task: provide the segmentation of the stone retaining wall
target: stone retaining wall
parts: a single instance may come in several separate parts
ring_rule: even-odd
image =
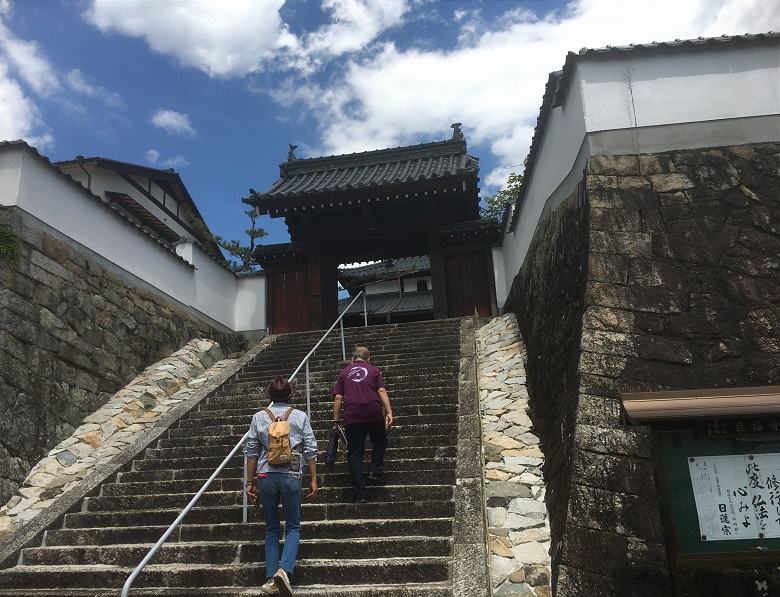
[[[0,259],[0,503],[4,503],[15,493],[31,468],[49,449],[68,436],[115,392],[150,364],[180,348],[193,338],[212,338],[228,353],[242,349],[239,337],[216,329],[138,282],[111,270],[108,263],[16,208],[0,210],[0,223],[16,233],[21,242],[21,258],[16,265]]]
[[[543,431],[553,547],[553,575],[559,596],[590,594],[651,595],[670,594],[672,583],[653,465],[649,428],[623,425],[619,403],[620,392],[773,385],[780,384],[780,144],[758,145],[681,151],[648,156],[599,156],[590,159],[585,179],[586,192],[565,202],[539,226],[529,256],[514,282],[506,308],[516,312],[528,352],[528,381],[533,423]],[[734,595],[750,595],[748,588],[766,582],[775,587],[780,578],[776,565],[753,568],[675,569],[677,591],[690,596],[711,595],[712,584],[701,580],[715,578]]]
[[[71,435],[56,446],[32,468],[19,491],[0,510],[0,541],[53,505],[61,495],[77,485],[99,467],[109,462],[144,431],[156,424],[165,413],[189,399],[215,375],[234,363],[236,359],[225,359],[220,346],[211,340],[191,340],[186,346],[151,366],[112,397],[110,401],[85,418],[83,423]]]
[[[514,315],[510,313],[493,320],[475,331],[485,465],[485,486],[493,597],[510,597],[520,595],[528,597],[551,597],[549,562],[550,532],[544,500],[545,489],[541,471],[544,458],[527,412],[528,408],[523,345]]]

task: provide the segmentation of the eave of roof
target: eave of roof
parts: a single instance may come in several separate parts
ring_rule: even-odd
[[[130,175],[147,177],[158,182],[163,182],[171,185],[181,195],[181,199],[194,216],[202,222],[208,231],[206,223],[178,173],[173,168],[164,170],[96,156],[88,158],[79,157],[73,160],[60,161],[52,163],[57,167],[76,166],[86,164],[94,165],[95,167]],[[218,244],[212,239],[205,237],[197,240],[205,244],[209,244],[217,257],[218,262],[220,256],[224,262],[224,255]]]
[[[0,151],[9,148],[21,148],[27,151],[42,163],[64,178],[70,184],[74,186],[80,191],[95,201],[103,208],[109,210],[118,218],[126,224],[130,226],[143,235],[149,240],[159,245],[163,250],[167,251],[186,264],[194,270],[194,266],[181,257],[176,251],[155,237],[114,207],[105,202],[101,197],[93,193],[79,182],[63,171],[46,157],[39,153],[37,149],[21,139],[15,141],[0,141]]]
[[[402,313],[425,313],[433,311],[433,302],[432,291],[417,291],[403,294],[389,293],[366,295],[366,310],[369,315],[382,315]],[[338,310],[340,314],[350,303],[353,297],[338,300]],[[355,305],[348,313],[356,315],[362,315],[362,309]]]
[[[694,39],[638,44],[630,44],[626,46],[607,46],[603,48],[583,48],[577,53],[569,52],[562,70],[550,73],[543,98],[526,164],[523,180],[520,186],[508,230],[509,233],[515,229],[526,190],[532,175],[538,151],[546,126],[547,120],[552,109],[562,104],[575,65],[578,60],[609,58],[619,55],[660,51],[668,52],[698,50],[714,47],[722,47],[732,44],[776,43],[780,42],[780,32],[770,31],[766,33],[713,37],[701,37]]]
[[[399,276],[418,274],[430,271],[430,261],[427,255],[407,258],[392,259],[360,267],[339,269],[338,278],[343,286],[359,286],[363,284],[389,279],[395,279]]]
[[[322,195],[360,189],[369,189],[406,183],[465,177],[476,177],[479,171],[478,158],[467,154],[465,138],[453,138],[451,140],[343,155],[304,159],[292,159],[280,165],[280,179],[267,191],[241,199],[246,203],[257,205],[276,199],[288,199],[301,196]]]

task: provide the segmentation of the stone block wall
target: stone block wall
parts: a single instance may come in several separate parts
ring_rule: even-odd
[[[69,436],[84,418],[106,402],[110,396],[150,364],[176,351],[193,338],[212,338],[229,353],[243,348],[237,335],[222,332],[132,280],[122,278],[97,257],[15,207],[0,210],[0,224],[16,233],[21,245],[21,257],[16,265],[0,259],[0,504],[14,494],[34,463],[61,440]],[[139,234],[139,243],[151,241]]]
[[[566,202],[539,227],[529,258],[513,283],[511,308],[517,315],[528,350],[528,376],[531,405],[546,430],[544,445],[562,466],[549,466],[549,474],[563,474],[558,492],[547,491],[553,531],[553,569],[558,595],[604,594],[637,595],[671,594],[673,589],[653,467],[649,428],[622,425],[619,402],[621,392],[772,385],[780,384],[780,144],[760,144],[635,156],[598,156],[590,159],[585,178],[587,200],[578,213],[579,223],[587,222],[587,243],[575,245],[583,230],[564,215],[574,207]],[[769,565],[762,568],[674,569],[676,594],[696,596],[712,595],[712,584],[700,581],[716,574],[733,595],[750,595],[763,582],[777,587],[778,567]],[[561,343],[560,327],[545,309],[567,313],[555,303],[561,291],[543,277],[561,278],[561,270],[575,271],[585,260],[587,273],[575,283],[585,291],[575,356],[563,360],[561,351],[570,349],[572,343]],[[562,246],[570,247],[558,266],[549,256]],[[554,384],[567,389],[558,395],[559,405],[550,404]],[[560,318],[563,325],[577,318],[572,315]],[[565,410],[570,418],[555,415]],[[573,372],[570,358],[578,361]]]
[[[545,459],[543,470],[547,485],[546,496],[551,532],[552,585],[556,585],[566,521],[571,467],[578,386],[577,374],[587,259],[587,216],[584,187],[580,186],[577,191],[541,222],[529,249],[525,265],[516,276],[504,308],[515,313],[526,349],[526,382],[530,398],[529,404],[534,433],[540,436]]]

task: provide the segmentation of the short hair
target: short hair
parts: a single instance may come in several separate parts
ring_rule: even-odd
[[[360,358],[361,359],[366,360],[370,357],[370,353],[367,348],[362,346],[358,346],[353,353],[353,358],[356,359]]]

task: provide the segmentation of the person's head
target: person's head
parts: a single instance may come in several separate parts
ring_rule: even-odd
[[[367,347],[363,346],[358,346],[353,353],[352,359],[353,361],[358,360],[370,361],[370,353]]]
[[[266,386],[265,393],[268,398],[274,402],[287,402],[294,394],[295,388],[294,384],[286,380],[282,376],[278,376]]]

